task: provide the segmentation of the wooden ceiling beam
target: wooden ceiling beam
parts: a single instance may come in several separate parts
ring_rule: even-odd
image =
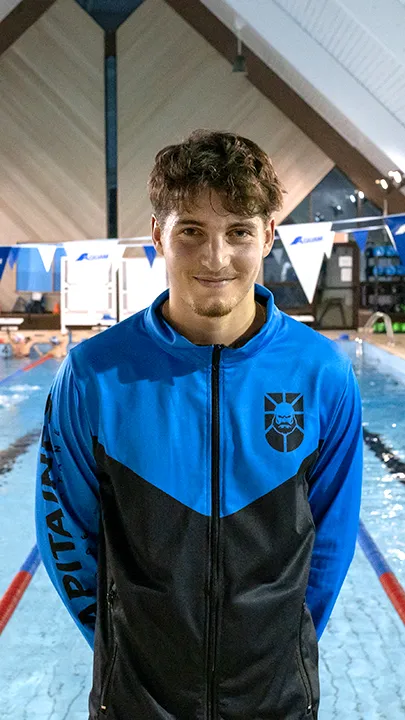
[[[320,115],[254,53],[244,45],[243,51],[247,64],[247,76],[250,82],[314,142],[359,189],[379,208],[383,208],[383,193],[375,181],[382,177],[382,173],[345,139]],[[236,37],[200,0],[166,0],[164,1],[201,35],[227,60],[233,65],[236,53]],[[405,197],[398,189],[392,189],[387,196],[389,213],[398,213],[405,212]]]
[[[45,12],[53,5],[56,0],[23,0],[7,15],[6,15],[0,23],[0,56],[21,37],[23,33],[31,27],[41,16]]]

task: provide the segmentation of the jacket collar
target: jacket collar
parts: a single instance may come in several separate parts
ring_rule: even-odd
[[[189,361],[194,362],[199,365],[206,365],[211,362],[214,345],[201,346],[196,345],[180,334],[165,320],[160,308],[170,295],[168,289],[156,298],[152,305],[145,312],[144,319],[146,331],[162,349],[174,356],[180,356]],[[274,296],[267,288],[255,283],[255,299],[266,306],[267,318],[261,329],[242,346],[237,348],[224,347],[221,354],[223,362],[227,364],[231,364],[245,360],[254,356],[272,340],[279,328],[281,321],[281,313],[274,303]]]

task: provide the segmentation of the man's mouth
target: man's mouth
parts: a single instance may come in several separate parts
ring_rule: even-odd
[[[201,284],[205,286],[214,288],[217,287],[219,288],[224,287],[235,278],[227,278],[217,279],[213,278],[195,277],[196,280]]]

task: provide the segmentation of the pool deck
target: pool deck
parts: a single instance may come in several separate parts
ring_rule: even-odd
[[[365,332],[361,327],[357,330],[348,330],[350,331],[338,330],[322,331],[321,334],[333,340],[335,340],[343,334],[349,335],[349,339],[352,340],[359,338],[384,350],[392,354],[405,360],[405,334],[394,334],[394,345],[390,344],[385,334],[376,334]]]
[[[318,331],[323,335],[333,340],[344,334],[348,335],[350,340],[354,340],[360,338],[369,343],[373,344],[390,353],[405,360],[405,334],[394,334],[394,345],[390,344],[386,334],[374,334],[369,332],[365,332],[361,327],[357,330],[345,330],[339,329]],[[61,334],[54,331],[34,331],[32,334],[38,342],[47,343],[52,336],[58,335],[62,339]],[[90,330],[77,330],[73,332],[73,340],[76,342],[92,337],[95,333]],[[0,341],[7,342],[7,335],[4,331],[0,331]],[[56,356],[62,357],[64,353],[64,347],[60,351],[56,350]]]

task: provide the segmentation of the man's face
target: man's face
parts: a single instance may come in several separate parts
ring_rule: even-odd
[[[252,289],[260,269],[262,259],[268,255],[272,247],[274,234],[274,219],[266,225],[260,216],[246,218],[229,213],[223,206],[219,195],[213,191],[206,191],[199,195],[194,205],[182,211],[172,211],[162,229],[154,217],[152,221],[152,236],[157,252],[165,257],[171,297],[178,304],[187,304],[198,316],[217,317],[228,315],[248,294]]]

